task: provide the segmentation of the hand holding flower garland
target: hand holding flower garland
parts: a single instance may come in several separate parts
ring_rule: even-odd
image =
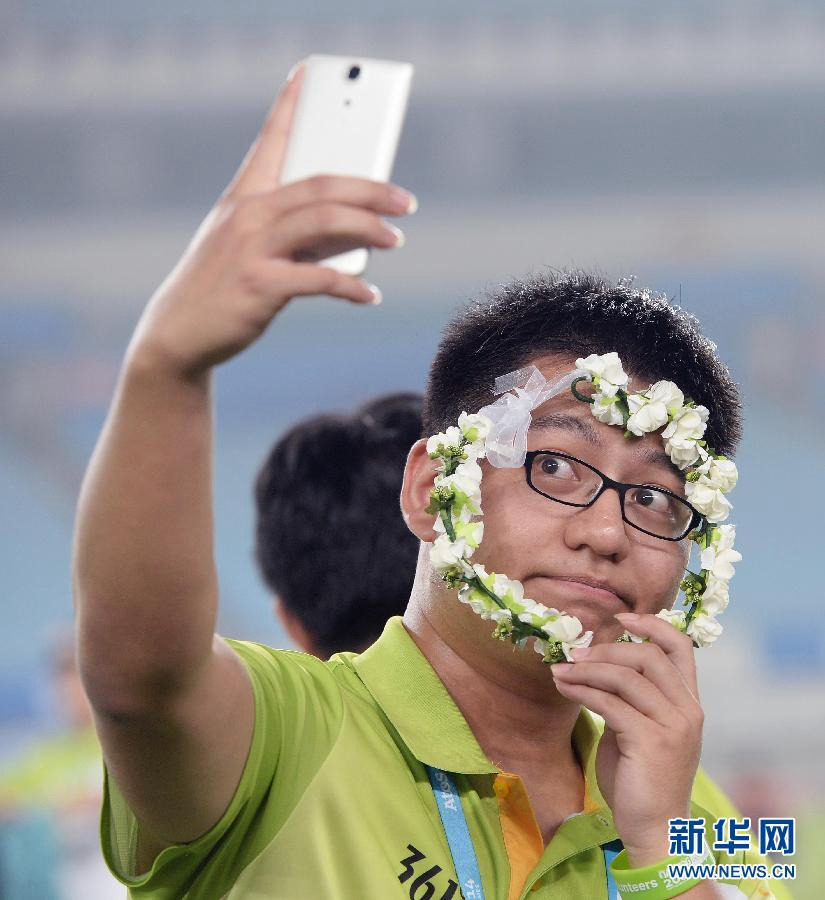
[[[487,457],[496,466],[515,466],[523,464],[531,410],[569,385],[578,400],[589,403],[594,417],[605,424],[622,426],[628,439],[661,429],[669,459],[686,474],[685,497],[705,519],[690,536],[701,548],[700,573],[688,571],[680,586],[685,593],[685,610],[663,610],[657,615],[689,635],[698,647],[714,642],[723,629],[715,618],[728,604],[728,584],[741,554],[734,550],[735,525],[722,525],[732,507],[724,495],[734,488],[738,477],[735,463],[710,449],[703,439],[709,410],[687,399],[674,383],[660,380],[641,393],[627,393],[628,379],[615,352],[578,359],[574,371],[550,386],[533,365],[496,380],[496,393],[506,392],[494,403],[473,415],[462,412],[457,425],[429,438],[426,452],[440,462],[427,511],[437,516],[433,529],[439,533],[429,552],[432,565],[450,587],[459,587],[458,598],[483,618],[497,622],[492,636],[523,647],[531,637],[546,663],[572,659],[571,650],[591,644],[592,632],[583,632],[579,619],[524,597],[523,584],[469,562],[483,537],[481,498],[482,470],[477,460]],[[591,397],[581,394],[576,387],[586,381],[596,388]],[[635,640],[627,631],[620,640]]]

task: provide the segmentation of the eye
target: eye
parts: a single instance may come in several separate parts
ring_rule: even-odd
[[[539,463],[539,469],[542,475],[563,479],[572,479],[576,476],[573,467],[569,461],[560,457],[548,455],[540,458]]]
[[[659,513],[672,514],[674,505],[674,501],[669,495],[658,489],[644,486],[637,488],[631,493],[630,498],[633,503],[650,511]]]

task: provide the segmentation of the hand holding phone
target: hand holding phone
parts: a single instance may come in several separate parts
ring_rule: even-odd
[[[310,260],[322,260],[339,253],[367,247],[392,248],[400,245],[399,231],[383,218],[412,212],[416,205],[413,195],[393,184],[351,176],[326,174],[282,184],[281,177],[290,127],[302,85],[304,70],[300,65],[282,90],[238,172],[201,225],[176,267],[154,294],[138,324],[129,353],[183,378],[197,375],[241,352],[264,332],[272,319],[294,296],[325,294],[359,303],[378,303],[381,293],[359,277]]]

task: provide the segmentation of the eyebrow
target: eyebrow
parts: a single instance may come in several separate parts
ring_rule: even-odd
[[[596,445],[601,443],[597,431],[590,421],[566,413],[545,413],[534,418],[531,423],[532,428],[552,428],[573,431],[580,435],[589,443]]]
[[[671,460],[665,452],[650,447],[640,448],[638,455],[644,463],[666,469],[683,479],[685,475]]]
[[[597,430],[591,421],[569,414],[557,412],[540,414],[532,420],[531,427],[560,429],[574,432],[585,440],[588,444],[598,445],[602,443]],[[684,475],[672,462],[665,452],[652,447],[642,447],[637,450],[637,455],[643,464],[652,465],[665,469],[683,479]]]

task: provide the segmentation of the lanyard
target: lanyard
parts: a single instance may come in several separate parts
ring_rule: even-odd
[[[427,765],[427,770],[463,896],[467,900],[485,900],[477,858],[464,814],[459,793],[451,776],[442,770]],[[617,886],[610,871],[610,864],[622,849],[621,841],[615,840],[603,846],[603,851],[608,891],[608,900],[620,900]]]
[[[617,886],[610,869],[610,865],[615,858],[623,850],[623,845],[621,841],[617,839],[602,847],[605,865],[608,894],[609,900],[620,900],[620,897]]]
[[[484,894],[476,855],[464,814],[459,793],[451,776],[442,770],[426,766],[463,896],[467,900],[484,900]]]

